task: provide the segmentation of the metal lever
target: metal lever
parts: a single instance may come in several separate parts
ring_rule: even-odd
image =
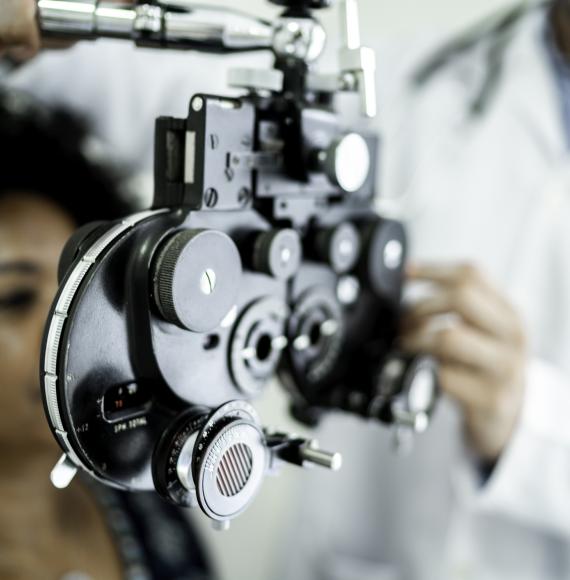
[[[303,467],[307,467],[315,465],[329,469],[333,471],[338,471],[342,466],[342,455],[337,452],[328,452],[320,449],[317,441],[313,439],[306,439],[298,437],[293,434],[278,432],[270,433],[266,432],[267,440],[267,446],[271,453],[272,459],[271,464],[274,469],[276,462],[283,461]]]
[[[374,51],[370,48],[360,46],[360,32],[357,0],[342,0],[340,7],[341,19],[341,29],[344,34],[344,45],[341,49],[339,57],[341,72],[343,76],[343,81],[355,90],[360,93],[362,112],[366,117],[372,118],[376,116],[377,104],[375,79],[376,63]]]
[[[160,1],[156,3],[140,4],[134,7],[96,0],[38,0],[38,10],[41,29],[46,35],[67,36],[83,39],[107,37],[131,39],[144,46],[162,46],[211,52],[233,52],[266,49],[272,49],[273,29],[270,23],[249,15],[223,7],[194,6],[190,3]]]
[[[337,452],[328,452],[319,449],[318,441],[310,440],[299,447],[299,454],[304,465],[308,464],[317,465],[337,472],[342,466],[342,455]]]
[[[362,113],[365,117],[372,118],[376,116],[377,104],[375,79],[376,65],[375,54],[372,49],[360,46],[360,33],[357,0],[342,0],[340,5],[341,25],[343,36],[343,43],[339,53],[340,74],[324,74],[313,72],[308,73],[306,83],[307,89],[318,92],[333,93],[340,91],[358,92],[360,96]]]
[[[79,468],[70,460],[66,454],[63,454],[53,469],[50,475],[50,480],[55,487],[59,489],[64,489],[69,485],[75,476]]]

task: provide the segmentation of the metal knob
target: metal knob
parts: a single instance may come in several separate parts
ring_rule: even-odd
[[[378,404],[383,400],[385,404],[384,411],[379,407],[380,416],[394,424],[417,433],[423,432],[427,429],[439,395],[439,389],[437,376],[438,366],[436,362],[432,357],[425,355],[406,355],[394,352],[386,361],[379,378],[378,391]]]
[[[361,189],[367,181],[370,172],[371,160],[369,148],[364,138],[356,133],[350,133],[334,141],[328,149],[320,154],[319,158],[329,179],[347,193],[353,193]]]
[[[269,458],[265,437],[259,425],[257,415],[252,407],[244,401],[230,401],[220,407],[212,413],[198,435],[193,461],[193,472],[198,502],[203,511],[213,520],[224,521],[232,519],[241,513],[253,500],[260,488],[267,470]]]
[[[315,251],[317,258],[329,264],[336,273],[343,274],[353,269],[359,258],[361,247],[360,235],[358,229],[350,222],[343,222],[335,227],[323,229],[317,232],[315,240]]]
[[[65,454],[61,456],[61,457],[50,473],[50,479],[55,488],[62,489],[68,487],[78,471],[77,465]]]
[[[241,260],[238,249],[230,237],[221,232],[212,230],[186,230],[176,234],[170,238],[160,252],[154,270],[154,291],[156,304],[161,314],[167,321],[194,332],[207,332],[217,327],[235,304],[242,272]]]
[[[287,228],[285,229],[276,229],[261,233],[257,237],[254,244],[253,255],[253,265],[256,270],[272,276],[279,280],[287,280],[294,276],[298,271],[302,261],[302,247],[299,235],[295,230]]]
[[[406,233],[401,223],[396,221],[384,218],[380,218],[375,221],[362,225],[361,234],[363,242],[363,248],[359,267],[363,281],[381,299],[388,300],[394,304],[399,302],[401,294],[407,251]]]
[[[342,465],[342,455],[337,452],[329,452],[320,449],[318,441],[311,439],[307,439],[301,438],[292,433],[280,432],[271,432],[266,429],[267,444],[272,456],[272,462],[273,468],[282,461],[302,467],[309,467],[314,465],[335,471],[341,470]]]
[[[329,452],[319,449],[318,441],[311,440],[300,446],[300,456],[304,464],[311,464],[326,468],[336,472],[342,468],[342,455],[337,452]]]

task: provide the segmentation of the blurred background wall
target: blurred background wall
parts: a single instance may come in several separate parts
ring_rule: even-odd
[[[209,544],[212,555],[217,563],[222,580],[275,580],[275,563],[284,557],[283,552],[284,531],[282,525],[290,511],[295,509],[295,497],[303,478],[311,475],[291,467],[284,469],[280,477],[267,480],[257,500],[245,514],[233,522],[230,531],[217,532],[200,516],[195,518]],[[441,42],[448,35],[452,35],[487,15],[513,4],[511,0],[396,0],[359,0],[362,43],[376,48],[381,71],[383,59],[388,59],[387,54],[402,51],[431,39]],[[299,432],[304,431],[287,417],[286,400],[277,385],[272,385],[262,400],[256,404],[265,424],[286,427]],[[269,18],[279,11],[263,0],[220,0],[216,3],[237,7]],[[335,8],[321,12],[321,20],[333,36],[338,35],[338,12]],[[334,51],[329,50],[325,59],[328,68],[334,61]],[[330,44],[334,46],[334,36]],[[384,46],[387,52],[383,54]]]

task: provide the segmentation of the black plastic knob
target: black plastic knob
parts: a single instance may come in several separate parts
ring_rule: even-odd
[[[153,479],[157,492],[166,499],[178,505],[189,507],[198,507],[196,488],[193,477],[193,459],[195,442],[198,434],[208,419],[211,410],[205,407],[191,407],[180,414],[170,426],[164,432],[154,450],[152,463]]]
[[[196,332],[207,332],[217,327],[235,304],[239,289],[242,272],[241,258],[233,240],[227,234],[214,230],[184,230],[173,235],[162,248],[157,259],[154,270],[154,290],[156,304],[164,319],[183,328]]]
[[[363,250],[360,263],[360,271],[366,285],[380,298],[395,304],[399,302],[401,293],[407,254],[407,243],[405,231],[401,223],[387,219],[381,219],[377,221],[369,223],[362,228]]]
[[[287,280],[296,274],[299,269],[302,259],[302,247],[299,235],[294,229],[278,229],[260,233],[255,240],[253,252],[253,265],[256,270],[270,275],[280,280]]]
[[[342,274],[348,272],[353,269],[357,262],[360,255],[361,245],[360,235],[356,227],[351,222],[344,222],[335,227],[322,230],[317,233],[315,243],[315,250],[318,258],[324,262],[328,263],[337,274]]]

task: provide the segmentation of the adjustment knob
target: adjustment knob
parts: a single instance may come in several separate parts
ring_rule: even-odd
[[[335,227],[322,230],[317,233],[315,242],[317,257],[324,262],[328,263],[337,274],[342,274],[348,272],[353,269],[360,255],[361,243],[359,232],[355,226],[349,222],[345,222]]]
[[[253,265],[256,270],[270,275],[280,280],[287,280],[296,274],[299,269],[302,259],[302,247],[299,235],[294,229],[277,229],[259,234],[255,240],[253,252]]]
[[[264,436],[254,409],[246,401],[230,401],[214,411],[201,430],[196,442],[193,460],[193,472],[198,502],[203,511],[214,520],[221,521],[232,519],[244,511],[253,500],[260,488],[269,464],[269,454]]]
[[[319,153],[319,160],[330,181],[347,193],[354,193],[361,189],[367,181],[370,172],[371,160],[369,148],[364,138],[356,133],[350,133],[340,138],[335,140],[328,149]]]
[[[242,273],[241,259],[237,247],[230,237],[223,232],[212,230],[185,230],[173,235],[165,244],[158,256],[154,270],[154,292],[156,304],[164,319],[173,324],[194,332],[207,332],[216,328],[235,304]]]
[[[280,370],[285,373],[285,380],[289,383],[287,375],[291,374],[296,390],[300,391],[305,399],[310,400],[317,388],[333,380],[341,354],[345,333],[343,313],[334,293],[328,288],[323,286],[315,286],[300,296],[288,321],[288,337],[289,345],[287,363]]]
[[[210,411],[207,407],[192,407],[179,415],[162,435],[153,453],[152,467],[154,484],[158,493],[168,500],[178,505],[186,507],[197,507],[198,505],[193,475],[192,463],[195,445],[198,434],[208,418]]]
[[[432,357],[425,355],[407,355],[399,353],[393,353],[387,358],[379,375],[377,386],[377,395],[370,407],[371,414],[386,422],[411,429],[416,432],[423,432],[428,426],[439,395],[439,388],[437,375],[438,365]]]
[[[285,328],[289,310],[285,302],[275,297],[266,297],[258,300],[249,306],[240,316],[232,331],[229,352],[229,365],[232,378],[237,387],[244,393],[251,396],[259,394],[273,376],[281,359],[282,352],[288,345]]]
[[[398,302],[400,298],[406,259],[406,238],[405,231],[401,223],[387,219],[378,219],[380,220],[365,225],[362,231],[364,249],[362,253],[360,270],[365,282],[379,298],[387,299],[393,302]]]
[[[152,463],[153,480],[157,491],[165,498],[178,505],[188,507],[200,506],[203,511],[214,520],[224,522],[240,514],[253,500],[263,481],[269,462],[269,455],[264,434],[259,424],[259,419],[253,407],[245,401],[231,401],[214,410],[203,407],[192,407],[182,412],[164,432],[155,448]]]

